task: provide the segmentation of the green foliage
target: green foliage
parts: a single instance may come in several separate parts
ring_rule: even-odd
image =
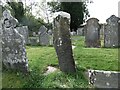
[[[10,1],[6,2],[10,5],[8,6],[12,6],[10,7],[12,8],[14,13],[14,17],[20,22],[21,22],[23,17],[24,17],[25,13],[24,6],[23,8],[23,3],[21,2],[8,2]]]
[[[70,26],[72,32],[73,30],[76,31],[79,26],[80,28],[81,23],[82,25],[85,20],[85,18],[86,20],[89,15],[89,13],[87,7],[86,1],[84,2],[54,2],[48,3],[49,7],[50,5],[52,9],[51,10],[52,12],[63,11],[70,13],[71,17],[71,23]]]

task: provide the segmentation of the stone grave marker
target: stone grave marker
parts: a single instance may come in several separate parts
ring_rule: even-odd
[[[87,20],[87,23],[84,29],[85,29],[85,41],[86,47],[100,47],[101,46],[100,41],[100,26],[98,22],[99,22],[99,20],[95,18],[91,18]]]
[[[28,60],[26,56],[25,41],[23,36],[19,33],[18,32],[15,27],[16,27],[16,25],[18,22],[15,23],[16,19],[14,21],[14,17],[12,17],[10,11],[6,10],[3,13],[3,24],[2,22],[3,26],[2,42],[2,61],[5,68],[14,70],[21,71],[25,73],[28,72]],[[11,17],[8,17],[9,16]],[[15,22],[12,22],[13,21]]]
[[[49,36],[47,32],[47,28],[45,26],[41,26],[39,30],[39,41],[40,45],[49,45]]]
[[[71,41],[70,32],[70,14],[69,14],[65,12],[60,11],[57,15],[55,13],[56,17],[54,17],[54,26],[53,35],[54,47],[56,51],[58,58],[59,62],[60,70],[64,72],[68,72],[72,73],[76,71],[75,68],[75,64],[73,56]]]
[[[77,31],[77,35],[84,36],[84,28],[78,28]]]
[[[118,47],[120,45],[118,41],[118,29],[120,31],[118,28],[118,24],[119,18],[114,15],[111,16],[111,17],[106,20],[107,24],[104,31],[104,47]]]
[[[16,29],[22,36],[23,34],[24,40],[25,38],[25,43],[28,44],[28,36],[29,38],[28,27],[27,26],[23,26],[21,27],[16,27]]]
[[[120,72],[113,71],[109,71],[97,70],[88,70],[86,73],[89,83],[90,84],[97,88],[118,88],[119,87],[120,89],[119,82],[120,76]]]

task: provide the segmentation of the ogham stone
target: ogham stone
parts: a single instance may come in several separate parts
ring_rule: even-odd
[[[100,47],[101,46],[100,41],[100,26],[98,22],[100,21],[96,18],[91,18],[87,20],[87,23],[84,29],[85,31],[85,43],[86,47]]]
[[[24,37],[17,31],[15,27],[17,22],[12,23],[12,21],[15,21],[13,17],[11,16],[10,11],[9,13],[6,9],[3,13],[3,28],[2,41],[2,59],[3,59],[2,61],[5,68],[14,70],[21,71],[25,73],[28,72],[28,60],[26,56],[25,41]],[[10,16],[10,18],[6,17],[9,16]],[[8,15],[4,15],[5,13]]]
[[[57,17],[54,17],[54,24],[53,37],[54,47],[56,51],[59,63],[60,70],[66,73],[74,73],[76,71],[75,66],[75,64],[73,56],[72,48],[71,44],[70,29],[70,14],[60,11],[62,12],[57,13],[59,14],[55,16]]]
[[[118,47],[119,46],[118,37],[118,31],[119,33],[118,28],[118,24],[119,18],[114,15],[111,16],[111,17],[106,20],[107,24],[105,27],[104,34],[104,47]]]

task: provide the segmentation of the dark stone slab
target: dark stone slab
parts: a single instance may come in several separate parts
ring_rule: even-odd
[[[98,22],[99,20],[95,18],[90,18],[87,22],[87,23],[84,29],[85,31],[85,41],[86,47],[100,47],[101,46],[100,39],[100,26]]]

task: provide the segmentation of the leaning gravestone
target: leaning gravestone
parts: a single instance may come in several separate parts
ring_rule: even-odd
[[[111,17],[106,20],[107,24],[104,31],[104,47],[118,47],[119,46],[118,43],[119,45],[118,38],[118,24],[119,18],[114,15],[111,16]]]
[[[98,22],[99,20],[95,18],[89,18],[91,19],[87,20],[87,23],[84,29],[85,29],[85,43],[87,47],[100,47],[101,46],[100,41],[100,26]]]
[[[64,72],[75,72],[75,63],[73,57],[72,47],[71,44],[70,29],[70,14],[60,11],[62,12],[60,12],[54,15],[56,15],[54,18],[54,26],[53,37],[54,45],[58,58],[59,62],[60,70]]]
[[[16,29],[22,36],[23,34],[24,40],[25,38],[25,43],[28,44],[28,36],[29,38],[28,27],[27,26],[23,26],[21,27],[16,27]]]
[[[109,71],[97,70],[88,70],[86,73],[89,83],[90,84],[97,88],[118,88],[119,87],[120,89],[119,82],[120,76],[120,72],[113,71]]]
[[[39,30],[39,39],[40,45],[49,45],[49,36],[47,32],[47,28],[45,26],[41,26]]]
[[[18,32],[15,27],[16,27],[17,22],[16,19],[11,16],[10,11],[6,10],[3,13],[3,28],[2,43],[2,58],[3,66],[8,69],[16,70],[21,71],[26,73],[28,70],[28,61],[26,56],[25,41],[23,36],[19,33]],[[16,20],[16,24],[15,22]]]

